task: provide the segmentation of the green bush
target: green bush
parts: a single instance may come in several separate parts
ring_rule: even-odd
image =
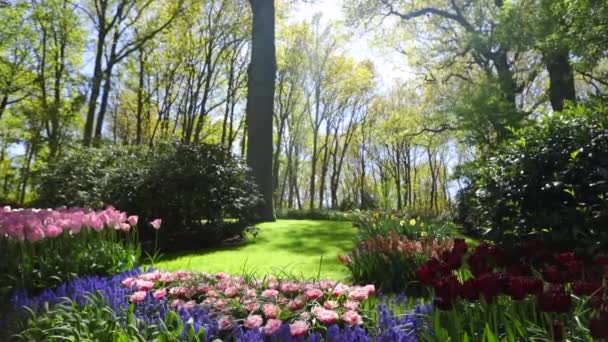
[[[464,168],[463,174],[470,184],[460,195],[459,220],[467,229],[482,228],[496,241],[508,241],[538,235],[548,240],[556,247],[571,247],[575,241],[579,252],[590,254],[608,245],[608,232],[605,228],[608,224],[608,110],[604,105],[591,103],[570,108],[561,113],[546,115],[522,129],[513,131],[514,138],[497,147],[494,151]]]
[[[112,204],[117,208],[139,216],[142,228],[151,220],[159,217],[163,219],[160,243],[169,244],[169,235],[188,243],[196,242],[196,247],[213,245],[227,238],[242,234],[248,225],[256,219],[254,209],[260,198],[257,188],[248,176],[248,169],[223,146],[208,144],[184,144],[175,142],[171,144],[164,144],[151,149],[144,147],[128,147],[86,148],[72,151],[49,165],[39,178],[37,205],[50,207],[63,205],[99,208],[106,204]],[[144,237],[152,238],[151,229],[141,229]]]

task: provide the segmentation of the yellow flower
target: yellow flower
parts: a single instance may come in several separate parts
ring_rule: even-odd
[[[427,236],[427,232],[425,231],[423,231],[420,233],[421,237],[426,237]]]
[[[421,227],[424,227],[424,223],[422,221],[420,224]]]
[[[410,218],[409,224],[413,226],[414,225],[416,225],[416,221],[413,217],[411,220]]]
[[[405,220],[401,220],[400,222],[400,226],[405,226],[406,223]]]

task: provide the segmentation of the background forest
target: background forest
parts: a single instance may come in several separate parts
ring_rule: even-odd
[[[514,129],[564,108],[564,104],[606,95],[606,37],[599,28],[606,24],[606,6],[591,0],[545,1],[428,1],[427,7],[413,6],[408,1],[344,1],[344,20],[324,20],[321,14],[301,20],[297,11],[301,4],[277,2],[277,65],[274,125],[274,200],[276,209],[400,209],[407,208],[440,213],[454,202],[454,194],[471,178],[454,176],[458,166],[472,161],[511,136]],[[43,167],[82,146],[142,145],[151,147],[165,141],[218,144],[243,157],[247,148],[245,116],[247,73],[251,33],[248,3],[242,1],[47,0],[1,2],[0,57],[0,197],[5,202],[27,203],[35,199]],[[370,48],[401,53],[410,73],[407,79],[386,80],[375,61],[353,50],[351,42],[360,32],[368,32]]]

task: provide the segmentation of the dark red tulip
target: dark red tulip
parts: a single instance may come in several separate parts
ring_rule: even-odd
[[[598,339],[607,339],[608,337],[608,319],[606,318],[594,318],[596,319],[591,319],[589,325],[590,334],[593,338]]]
[[[474,279],[469,279],[464,282],[460,288],[460,296],[465,299],[472,302],[478,300],[479,298],[479,292],[476,280]]]
[[[452,251],[447,254],[446,262],[450,268],[450,269],[455,270],[459,268],[462,264],[462,255],[457,252],[453,251]]]
[[[465,239],[457,238],[454,239],[454,244],[453,251],[462,255],[466,254],[468,247],[466,242]]]
[[[529,266],[524,264],[516,264],[509,266],[507,269],[507,273],[511,274],[513,276],[527,276],[531,274],[531,270]]]
[[[425,285],[430,286],[432,285],[434,280],[433,275],[429,267],[425,265],[425,266],[420,267],[417,271],[417,276],[418,280],[422,282]]]
[[[453,308],[453,301],[450,301],[450,300],[438,297],[435,297],[433,301],[434,304],[438,309],[446,311],[454,309]]]
[[[480,292],[487,301],[490,301],[501,293],[503,289],[503,283],[497,274],[493,273],[487,273],[477,278],[477,285]]]
[[[511,277],[508,288],[506,292],[512,299],[517,300],[523,300],[526,296],[528,294],[527,289],[526,277]]]
[[[537,299],[538,305],[540,310],[546,312],[565,313],[570,311],[572,304],[572,300],[570,294],[565,290],[563,286],[553,285],[549,289],[538,295]]]
[[[544,285],[543,280],[535,277],[528,277],[526,281],[526,290],[528,294],[536,295],[542,293]]]
[[[456,277],[452,275],[448,277],[443,278],[437,281],[434,287],[436,296],[443,299],[450,301],[454,301],[457,297],[460,291],[460,287],[461,285]]]
[[[577,281],[573,283],[572,287],[573,293],[579,296],[586,295],[591,295],[597,291],[601,288],[601,284],[581,281]]]
[[[566,253],[562,253],[556,256],[556,259],[561,263],[565,265],[566,264],[573,261],[576,261],[576,257],[574,252],[564,252]]]
[[[556,266],[549,266],[542,271],[543,278],[548,282],[554,284],[561,284],[565,282],[566,278],[563,272]]]
[[[601,266],[608,266],[608,255],[598,255],[593,259],[594,264]]]

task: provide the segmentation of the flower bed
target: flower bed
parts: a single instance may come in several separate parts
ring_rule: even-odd
[[[135,228],[138,220],[138,216],[130,216],[111,207],[99,212],[81,208],[45,209],[13,209],[5,206],[0,212],[0,299],[8,292],[18,289],[39,290],[54,286],[75,276],[88,274],[107,275],[133,268],[137,263],[140,251]]]
[[[176,341],[210,341],[217,338],[240,341],[417,341],[418,332],[425,328],[423,316],[429,313],[430,307],[418,304],[413,312],[405,312],[403,297],[380,299],[378,305],[373,306],[370,299],[374,292],[373,286],[354,286],[332,281],[304,281],[282,280],[269,276],[262,280],[219,273],[213,276],[202,273],[152,271],[145,273],[134,270],[111,277],[85,277],[73,280],[34,296],[22,291],[14,296],[12,302],[15,307],[28,306],[32,313],[20,333],[21,338],[44,338],[58,332],[66,337],[78,335],[94,339],[106,335],[121,336],[129,340],[158,338],[164,336]],[[85,323],[65,326],[71,319]],[[92,329],[101,325],[107,325],[107,331]],[[59,321],[62,330],[55,330]],[[98,292],[96,297],[89,292]],[[398,314],[393,310],[399,306]]]
[[[540,242],[531,242],[508,251],[500,247],[484,243],[476,247],[463,264],[468,247],[464,240],[456,239],[453,249],[431,259],[417,271],[419,280],[434,290],[436,307],[446,313],[436,313],[442,317],[442,327],[435,325],[435,332],[444,327],[453,338],[465,333],[470,337],[486,330],[495,335],[503,334],[511,337],[527,339],[544,338],[560,341],[569,336],[601,338],[608,338],[608,295],[606,284],[608,273],[608,256],[598,256],[591,260],[580,259],[572,252],[554,254]]]
[[[413,295],[424,295],[416,281],[416,269],[421,266],[429,259],[451,249],[453,244],[452,240],[446,239],[440,242],[434,238],[429,237],[413,240],[394,231],[390,231],[385,235],[379,234],[361,241],[357,245],[350,254],[337,257],[351,272],[353,280],[358,283],[372,283],[377,286],[383,291],[394,293],[403,291]]]

